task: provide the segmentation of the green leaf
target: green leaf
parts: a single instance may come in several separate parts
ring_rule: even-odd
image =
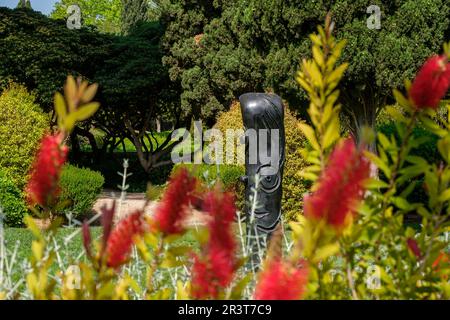
[[[316,45],[320,46],[322,43],[321,38],[319,36],[315,34],[311,34],[310,37],[311,41]]]
[[[322,88],[323,86],[323,82],[322,75],[319,69],[319,67],[315,61],[312,61],[309,66],[310,66],[309,71],[311,78],[313,82],[318,88]]]
[[[395,89],[394,88],[393,93],[395,98],[399,105],[403,106],[404,107],[410,107],[410,104],[408,100],[399,90]]]
[[[314,129],[310,126],[304,123],[299,123],[298,126],[308,140],[313,149],[317,150],[318,152],[320,149],[320,147],[315,134]]]
[[[338,118],[336,118],[330,123],[325,132],[323,138],[323,148],[326,149],[333,145],[339,138],[340,136],[339,123]]]
[[[367,179],[364,184],[368,189],[379,189],[388,188],[389,186],[389,184],[381,180],[370,178],[371,179]]]
[[[319,178],[318,177],[316,174],[309,172],[302,171],[298,174],[303,178],[307,180],[314,181],[315,181]]]
[[[179,300],[188,300],[189,298],[189,289],[190,283],[187,284],[186,288],[181,280],[177,280],[177,290],[176,299]]]
[[[405,199],[401,197],[392,197],[391,200],[392,203],[398,208],[402,210],[408,211],[413,209],[410,203]]]
[[[231,301],[232,300],[238,300],[242,299],[243,295],[243,293],[245,289],[252,279],[252,275],[250,273],[246,275],[246,276],[236,283],[236,285],[232,288],[230,296]]]
[[[64,98],[61,93],[57,92],[56,91],[54,98],[54,104],[56,113],[58,117],[58,120],[62,120],[66,117],[67,113],[66,104]]]
[[[414,190],[416,186],[416,184],[414,183],[410,183],[406,188],[406,189],[401,192],[400,197],[405,198],[407,198]]]
[[[389,140],[383,133],[379,132],[378,135],[378,139],[380,143],[384,149],[389,149],[390,145],[390,141]]]
[[[97,111],[100,106],[100,103],[96,102],[91,102],[91,103],[84,105],[77,110],[78,111],[73,112],[74,118],[75,116],[76,121],[83,121],[89,118]]]
[[[450,144],[448,140],[446,139],[440,139],[437,144],[438,150],[439,152],[446,162],[449,162],[450,158]]]
[[[73,76],[71,75],[70,74],[67,78],[66,83],[64,88],[65,90],[66,98],[69,100],[74,100],[76,96],[77,91],[77,87],[76,82]]]
[[[339,252],[340,248],[339,244],[340,243],[336,242],[334,243],[328,244],[324,246],[317,249],[314,255],[314,261],[317,262],[321,261]]]
[[[348,67],[348,63],[344,63],[338,67],[328,76],[326,80],[328,84],[330,84],[334,82],[338,82],[342,77],[344,73],[347,69]]]
[[[449,200],[450,200],[450,189],[446,189],[443,193],[441,193],[438,199],[441,202],[445,202]]]
[[[313,90],[309,84],[307,83],[303,77],[298,76],[296,79],[297,81],[307,92],[312,93],[313,91]]]
[[[421,122],[423,123],[426,128],[440,137],[444,137],[448,134],[446,130],[440,127],[436,122],[429,118],[425,116],[421,116],[423,117],[420,117]]]
[[[82,97],[81,100],[84,103],[86,103],[92,100],[95,96],[98,89],[98,84],[93,84],[87,88]]]
[[[319,66],[319,67],[323,68],[324,66],[324,56],[322,51],[321,51],[319,46],[316,45],[312,47],[312,49],[313,57],[316,62]]]
[[[35,237],[39,239],[42,238],[42,235],[40,230],[35,221],[30,215],[26,215],[24,218],[24,221],[27,227],[32,233]]]
[[[424,159],[423,158],[418,156],[409,155],[406,157],[406,161],[408,161],[410,163],[426,167],[428,166],[428,162]]]
[[[385,109],[388,114],[395,120],[402,123],[406,122],[406,118],[405,117],[399,109],[393,106],[386,106]]]

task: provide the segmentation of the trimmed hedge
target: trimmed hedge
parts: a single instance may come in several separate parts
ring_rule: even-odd
[[[4,170],[0,170],[0,205],[2,209],[4,221],[5,225],[12,227],[19,227],[23,225],[23,220],[24,216],[28,213],[28,210],[24,200],[24,196],[18,187],[17,187],[12,178],[10,178]]]
[[[90,213],[93,205],[98,196],[101,192],[104,182],[103,176],[99,173],[91,170],[70,165],[66,165],[63,169],[60,181],[61,190],[60,201],[63,202],[68,202],[70,205],[64,208],[62,213],[71,213],[74,218],[79,218],[86,214]]]
[[[2,93],[0,97],[0,168],[6,171],[20,189],[23,189],[27,181],[28,175],[36,150],[43,135],[48,128],[49,122],[48,116],[42,112],[40,108],[35,102],[35,96],[27,92],[26,87],[12,83],[9,88]]]

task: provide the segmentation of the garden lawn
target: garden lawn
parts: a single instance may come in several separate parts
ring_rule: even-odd
[[[58,251],[62,260],[75,260],[84,250],[81,235],[81,228],[76,228],[68,227],[66,228],[60,228],[57,233],[55,239],[56,243],[62,248]],[[17,244],[17,250],[16,259],[21,262],[31,256],[31,247],[33,236],[29,230],[25,228],[5,228],[5,241],[7,250],[12,252]],[[191,233],[187,233],[184,237],[176,242],[175,245],[181,245],[194,246],[196,243]],[[100,227],[90,227],[91,233],[93,239],[100,239],[102,231]],[[68,241],[65,240],[75,232],[78,231],[76,235]]]
[[[7,280],[17,286],[15,293],[19,294],[18,298],[28,298],[25,283],[25,276],[30,267],[29,258],[32,253],[31,248],[34,237],[28,229],[24,228],[4,228],[4,234],[5,244],[7,253],[4,257],[0,257],[3,261],[1,265],[6,266],[4,276],[10,280]],[[80,260],[84,262],[85,258],[81,232],[81,228],[65,227],[59,229],[55,237],[49,244],[49,246],[58,248],[57,252],[57,256],[49,272],[50,277],[58,279],[57,273],[67,271],[69,266],[77,265]],[[188,232],[183,237],[172,244],[174,246],[188,246],[196,249],[197,245],[192,233]],[[102,233],[102,227],[90,227],[92,240],[100,240]],[[135,271],[133,275],[135,277],[137,271],[143,275],[146,269],[142,263],[138,263],[133,270]],[[141,276],[141,281],[140,285],[145,286],[145,278]],[[167,274],[163,281],[169,284],[170,280]],[[138,262],[133,260],[132,265]],[[9,274],[7,269],[12,270]],[[0,289],[2,284],[0,282]]]
[[[25,228],[5,228],[5,238],[6,248],[11,252],[19,241],[16,258],[20,261],[28,258],[31,254],[31,245],[34,238],[31,232]],[[81,236],[81,232],[79,232],[69,241],[65,242],[64,240],[76,231],[81,231],[81,229],[75,228],[60,228],[56,235],[55,240],[58,245],[62,246],[62,250],[59,250],[61,258],[67,258],[70,260],[74,259],[82,252],[83,248]],[[91,227],[91,231],[93,239],[98,238],[101,234],[101,227]]]

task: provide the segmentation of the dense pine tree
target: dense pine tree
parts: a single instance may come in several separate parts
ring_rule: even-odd
[[[218,111],[229,107],[231,101],[246,91],[273,91],[287,100],[291,106],[302,111],[307,102],[305,94],[294,80],[301,59],[309,56],[311,44],[309,37],[318,24],[323,24],[327,12],[331,11],[335,24],[335,35],[340,39],[348,39],[343,58],[351,63],[343,82],[342,99],[344,110],[352,121],[351,129],[356,133],[362,124],[373,124],[377,110],[392,98],[391,87],[403,87],[403,78],[412,78],[426,57],[441,50],[441,46],[450,33],[450,2],[442,0],[406,0],[402,1],[382,0],[337,0],[333,1],[317,0],[211,0],[207,1],[167,0],[164,7],[163,22],[166,26],[164,45],[166,52],[164,61],[170,68],[171,79],[181,82],[183,92],[181,98],[183,107],[205,117],[211,117]],[[368,29],[367,24],[368,17],[367,7],[377,4],[381,10],[381,29]]]
[[[122,0],[122,33],[127,34],[131,28],[139,22],[146,21],[148,18],[149,3],[148,0]]]
[[[19,0],[19,2],[17,6],[17,8],[27,8],[31,9],[31,5],[30,0]]]

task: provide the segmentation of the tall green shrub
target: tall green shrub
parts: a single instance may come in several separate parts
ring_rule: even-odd
[[[101,191],[104,183],[104,177],[99,173],[91,170],[70,165],[66,165],[62,172],[60,182],[61,189],[60,200],[62,202],[67,202],[69,205],[64,208],[62,213],[71,213],[73,218],[78,218],[86,214],[91,210],[94,203]]]
[[[34,95],[27,92],[26,88],[20,85],[12,84],[3,92],[0,97],[0,167],[8,173],[21,190],[25,184],[30,167],[34,157],[35,152],[44,133],[48,127],[48,116],[41,111],[40,107],[36,104]]]
[[[2,214],[4,221],[7,226],[16,227],[20,227],[23,223],[23,219],[28,210],[24,201],[24,197],[20,189],[16,186],[14,182],[7,174],[3,169],[0,169],[0,206],[2,210]]]

